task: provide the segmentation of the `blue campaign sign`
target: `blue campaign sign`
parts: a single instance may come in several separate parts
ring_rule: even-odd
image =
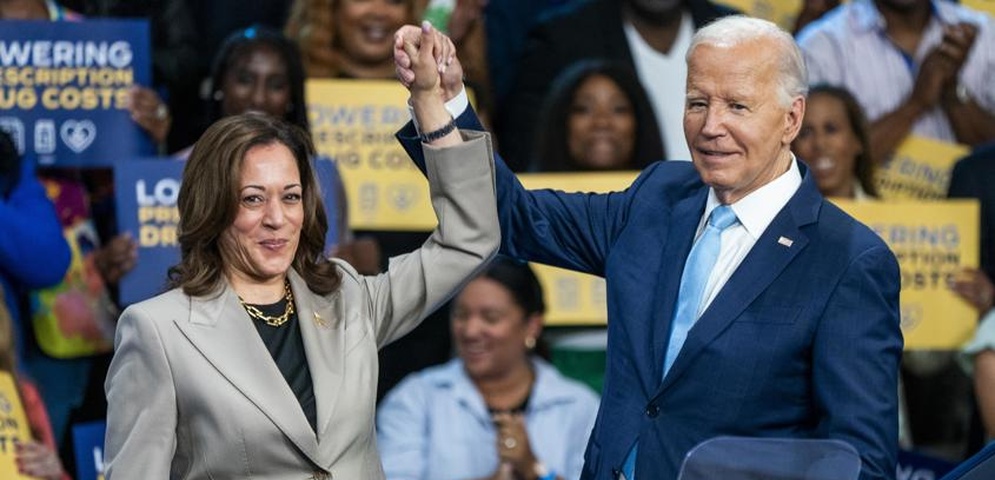
[[[147,20],[88,20],[79,22],[4,21],[0,47],[0,129],[10,132],[23,156],[44,166],[110,166],[117,158],[155,154],[154,147],[149,136],[132,120],[126,108],[132,85],[150,86],[151,78],[149,29]]]
[[[77,424],[72,427],[72,434],[76,465],[76,480],[104,480],[104,458],[103,451],[106,426],[105,421],[99,421]]]
[[[117,221],[120,232],[128,232],[138,243],[138,257],[135,268],[123,277],[120,282],[119,295],[121,304],[126,305],[147,299],[164,291],[169,267],[178,263],[180,258],[177,230],[179,219],[177,203],[185,162],[173,159],[134,159],[119,161],[114,167],[115,189],[117,209]],[[335,164],[327,159],[319,159],[314,162],[329,225],[325,246],[326,253],[335,245],[339,223],[336,193],[340,182]]]
[[[319,156],[313,163],[319,185],[321,189],[328,226],[325,241],[325,253],[331,252],[336,245],[340,233],[339,229],[344,226],[339,223],[344,223],[339,214],[339,205],[340,200],[336,194],[342,187],[342,182],[335,162],[326,156]]]
[[[177,236],[178,212],[176,206],[185,162],[173,159],[140,159],[120,161],[114,166],[115,191],[117,207],[117,220],[119,231],[129,233],[139,244],[136,267],[121,279],[119,287],[120,302],[126,305],[149,298],[163,291],[166,283],[168,268],[176,264],[180,258]]]

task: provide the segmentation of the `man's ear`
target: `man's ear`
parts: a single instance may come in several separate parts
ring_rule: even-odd
[[[790,145],[800,132],[806,109],[806,101],[804,96],[796,96],[793,100],[785,116],[786,121],[785,124],[784,137],[782,140],[783,144]]]

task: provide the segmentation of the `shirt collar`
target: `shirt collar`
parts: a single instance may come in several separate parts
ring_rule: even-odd
[[[529,410],[542,409],[554,404],[571,402],[575,399],[563,388],[565,381],[552,365],[537,356],[532,356],[531,360],[536,377],[533,386],[529,404]],[[436,388],[451,388],[458,399],[473,407],[479,414],[486,416],[486,406],[482,397],[467,374],[460,358],[455,358],[444,366],[440,376],[436,377],[433,382]]]
[[[792,152],[789,170],[772,181],[754,191],[730,206],[737,217],[740,223],[755,240],[759,238],[774,218],[787,203],[801,185],[802,178],[794,155]],[[701,221],[704,222],[715,208],[721,204],[716,195],[714,189],[710,188],[704,214]]]

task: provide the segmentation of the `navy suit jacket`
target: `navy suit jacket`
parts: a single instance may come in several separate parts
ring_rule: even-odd
[[[862,479],[894,478],[898,443],[897,378],[903,342],[899,318],[899,269],[894,255],[877,235],[824,199],[803,164],[803,184],[772,222],[693,328],[666,379],[660,380],[682,270],[704,210],[708,189],[690,162],[657,162],[646,169],[626,191],[604,194],[569,194],[554,190],[525,190],[511,171],[498,160],[497,192],[504,254],[605,277],[607,284],[608,330],[607,365],[599,413],[585,456],[584,479],[616,478],[630,448],[638,438],[637,479],[675,479],[685,454],[699,443],[719,435],[840,439],[854,446],[863,459]],[[397,137],[421,167],[421,148],[410,123]],[[456,122],[462,128],[480,129],[470,108]]]

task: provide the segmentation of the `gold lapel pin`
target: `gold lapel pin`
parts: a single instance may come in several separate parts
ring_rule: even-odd
[[[314,314],[314,321],[317,326],[322,327],[327,327],[327,324],[325,320],[316,312]]]

